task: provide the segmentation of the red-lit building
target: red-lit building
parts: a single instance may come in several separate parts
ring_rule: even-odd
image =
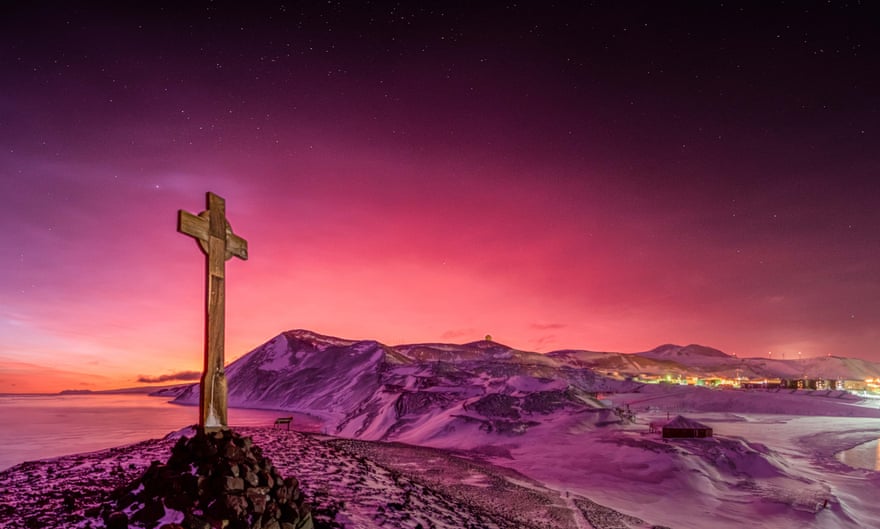
[[[713,433],[712,428],[698,422],[679,415],[667,423],[662,428],[662,438],[703,438],[712,437]]]

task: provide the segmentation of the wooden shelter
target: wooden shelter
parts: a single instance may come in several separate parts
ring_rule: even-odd
[[[662,438],[703,438],[712,437],[713,433],[712,428],[698,422],[679,415],[667,423],[662,428]]]

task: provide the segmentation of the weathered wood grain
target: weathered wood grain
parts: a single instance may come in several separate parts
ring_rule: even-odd
[[[205,349],[203,374],[200,383],[200,428],[209,431],[228,429],[227,408],[227,386],[225,374],[224,347],[225,339],[225,261],[234,256],[244,260],[248,258],[247,241],[233,233],[225,215],[225,199],[208,191],[206,210],[197,215],[180,210],[178,216],[178,232],[195,237],[206,257]]]

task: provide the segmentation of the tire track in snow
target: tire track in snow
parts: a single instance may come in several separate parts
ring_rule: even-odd
[[[564,495],[560,494],[560,495],[573,514],[574,521],[578,529],[596,529],[586,518],[583,513],[571,497],[569,491],[566,491]]]

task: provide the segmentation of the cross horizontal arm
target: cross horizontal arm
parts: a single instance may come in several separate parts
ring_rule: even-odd
[[[226,257],[228,260],[231,256],[235,256],[243,260],[248,260],[248,248],[246,240],[233,233],[229,230],[227,230],[226,237]]]
[[[178,231],[196,238],[203,241],[207,242],[209,231],[209,222],[207,218],[194,215],[184,210],[179,210],[178,223]]]
[[[194,215],[184,210],[179,210],[178,221],[178,232],[192,236],[198,240],[203,250],[207,253],[207,245],[209,237],[210,222],[208,217],[204,212],[199,215]],[[226,236],[225,259],[227,260],[234,256],[244,260],[248,260],[248,245],[246,240],[232,232],[227,222],[226,229]]]

